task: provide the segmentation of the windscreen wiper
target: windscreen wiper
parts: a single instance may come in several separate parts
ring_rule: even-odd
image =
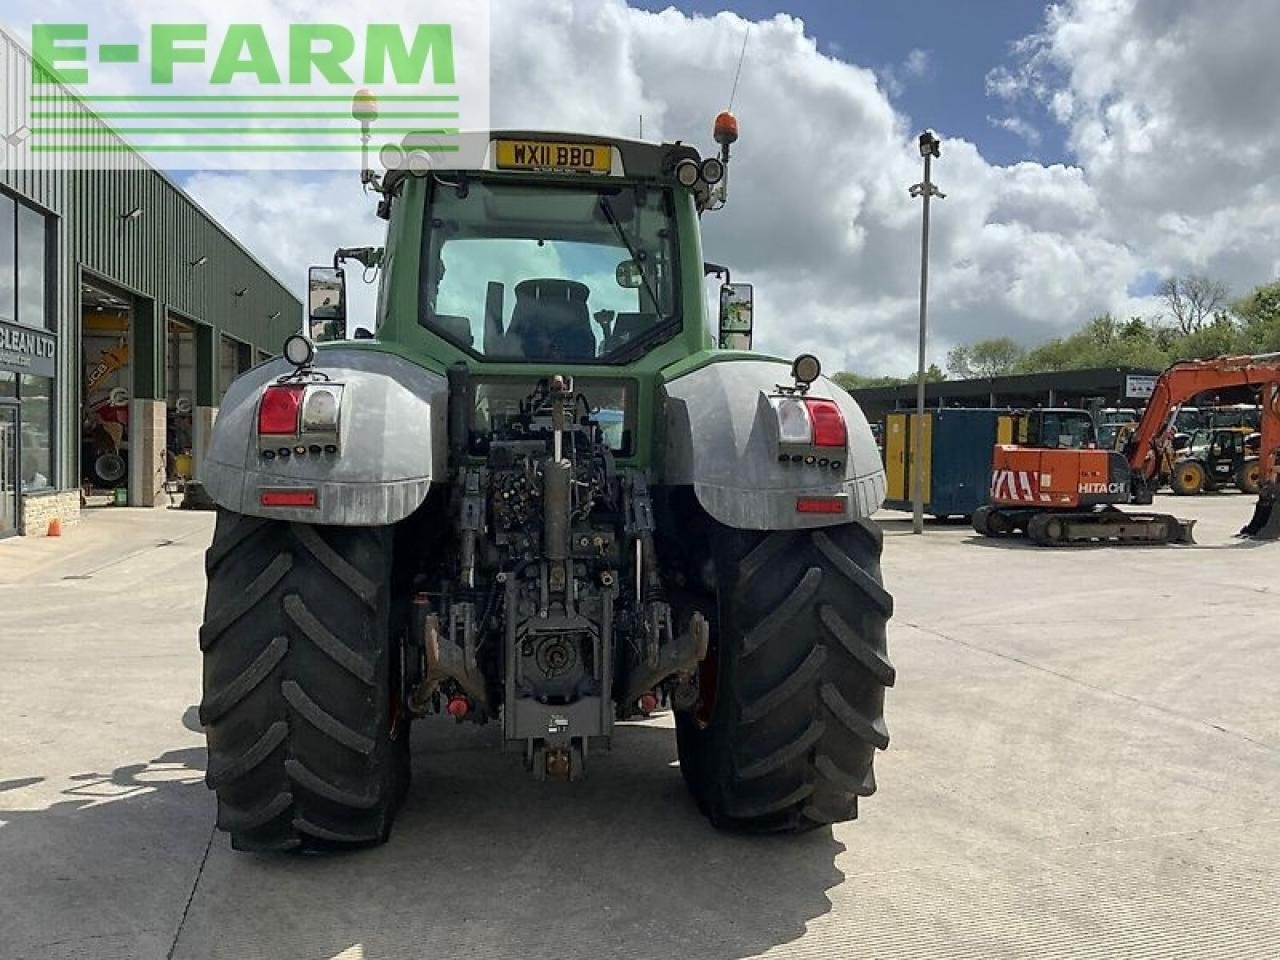
[[[599,202],[602,210],[638,269],[646,291],[660,317],[665,320],[669,317],[662,311],[661,302],[645,268],[645,265],[637,249],[617,217],[607,197],[600,195]]]

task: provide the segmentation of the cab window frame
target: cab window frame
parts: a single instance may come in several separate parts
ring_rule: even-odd
[[[600,194],[604,189],[633,190],[637,188],[657,191],[661,196],[669,232],[666,242],[669,246],[671,263],[670,293],[671,311],[669,315],[658,314],[659,320],[632,340],[605,354],[589,358],[530,358],[489,354],[465,342],[442,326],[432,323],[429,302],[434,276],[432,250],[433,233],[431,208],[437,190],[453,188],[434,177],[429,178],[423,202],[421,239],[418,252],[420,266],[416,325],[480,362],[525,365],[554,363],[581,366],[623,366],[635,361],[638,344],[644,354],[683,332],[685,321],[679,216],[673,188],[665,183],[634,179],[601,177],[599,183],[558,176],[486,172],[479,176],[464,176],[467,185],[530,186],[573,189]],[[665,331],[667,336],[655,337],[656,331]],[[650,339],[655,340],[651,346],[645,346]]]

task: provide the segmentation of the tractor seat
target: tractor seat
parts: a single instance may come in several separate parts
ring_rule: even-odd
[[[473,346],[474,340],[469,317],[454,315],[435,314],[432,319],[435,325],[453,339],[467,346]]]
[[[586,285],[575,281],[548,278],[524,280],[515,286],[516,301],[507,335],[520,344],[525,359],[559,359],[580,360],[593,359],[596,354],[596,343],[591,324],[587,301],[590,291]]]
[[[627,312],[621,312],[616,314],[611,334],[603,346],[603,352],[612,352],[651,329],[659,320],[658,315],[653,313]]]

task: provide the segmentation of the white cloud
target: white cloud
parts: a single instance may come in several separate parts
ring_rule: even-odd
[[[902,65],[902,71],[911,77],[922,77],[926,75],[930,66],[930,57],[928,52],[922,49],[914,48],[909,52]]]
[[[988,76],[988,90],[1015,111],[1021,98],[1032,97],[1067,127],[1077,164],[993,166],[971,142],[946,139],[934,174],[949,197],[935,205],[931,279],[931,359],[941,361],[951,344],[1006,334],[1028,343],[1065,332],[1096,311],[1151,312],[1151,304],[1126,293],[1136,277],[1194,266],[1222,276],[1240,290],[1276,275],[1280,246],[1280,183],[1267,160],[1280,146],[1280,119],[1268,101],[1280,84],[1280,62],[1269,50],[1266,1],[1160,3],[1082,0],[1050,10],[1043,30],[1017,46],[1012,63]],[[754,24],[735,107],[744,135],[735,152],[729,207],[705,218],[705,254],[757,285],[759,348],[783,353],[812,348],[831,369],[902,373],[914,368],[919,255],[919,205],[906,194],[920,173],[911,120],[896,111],[877,72],[826,56],[798,19],[781,15]],[[711,119],[727,100],[747,21],[727,12],[711,17],[632,11],[619,0],[496,0],[492,20],[494,125],[567,129],[632,136],[643,113],[646,138],[684,139],[708,147]],[[383,226],[351,176],[280,175],[273,178],[205,174],[190,182],[192,192],[283,276],[300,286],[307,262],[326,262],[335,246],[378,243]]]
[[[996,117],[988,116],[988,122],[995,126],[1005,130],[1024,140],[1029,147],[1036,148],[1041,144],[1042,136],[1038,128],[1018,115],[1011,114],[1003,117]]]
[[[1203,270],[1222,277],[1239,291],[1276,277],[1280,233],[1280,174],[1272,159],[1280,148],[1280,114],[1275,109],[1275,92],[1280,89],[1280,61],[1274,52],[1276,10],[1273,0],[1234,0],[1229,5],[1207,0],[1080,0],[1051,7],[1043,30],[1023,43],[1014,71],[993,71],[987,88],[1009,100],[1030,96],[1039,100],[1068,131],[1068,141],[1104,211],[1107,230],[1159,271]]]
[[[877,75],[884,89],[894,98],[902,95],[910,81],[924,78],[931,70],[931,61],[929,52],[919,48],[912,48],[901,63],[883,67],[877,71]]]

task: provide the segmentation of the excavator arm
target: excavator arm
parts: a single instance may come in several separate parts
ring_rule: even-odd
[[[1164,430],[1173,409],[1196,395],[1213,390],[1250,385],[1273,388],[1280,383],[1280,353],[1254,356],[1225,357],[1208,360],[1178,362],[1168,368],[1158,379],[1147,407],[1125,449],[1125,454],[1135,475],[1149,480],[1157,467],[1156,442]],[[1263,448],[1264,455],[1269,449],[1273,457],[1280,444],[1280,423],[1276,422],[1280,415],[1264,401]],[[1271,443],[1268,448],[1268,412],[1270,421]]]
[[[1258,536],[1280,537],[1280,516],[1271,516],[1280,480],[1280,382],[1280,354],[1224,357],[1207,360],[1179,362],[1169,367],[1158,379],[1145,412],[1124,451],[1135,480],[1145,485],[1151,484],[1159,468],[1159,441],[1166,428],[1171,411],[1177,406],[1199,394],[1213,390],[1243,386],[1259,386],[1262,413],[1260,459],[1262,474],[1262,491],[1255,517],[1243,532]]]

